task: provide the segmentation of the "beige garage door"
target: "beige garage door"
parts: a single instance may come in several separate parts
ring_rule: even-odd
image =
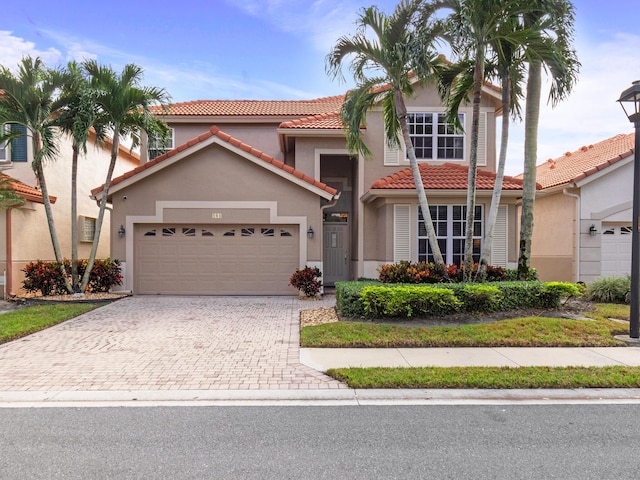
[[[291,275],[299,265],[299,230],[297,226],[257,225],[136,225],[134,242],[134,293],[146,294],[222,295],[293,295],[298,292],[287,284]]]

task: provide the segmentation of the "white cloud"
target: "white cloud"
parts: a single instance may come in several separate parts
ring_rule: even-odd
[[[58,63],[63,56],[61,52],[55,48],[51,48],[44,50],[38,50],[33,42],[27,41],[22,38],[13,35],[12,31],[6,31],[0,30],[0,64],[10,69],[14,69],[22,58],[26,56],[39,57],[48,65],[54,65]]]
[[[606,39],[597,43],[588,38],[578,38],[577,45],[578,57],[582,65],[577,85],[568,100],[561,103],[555,108],[545,105],[541,109],[539,129],[538,164],[549,158],[556,158],[568,151],[574,151],[585,145],[589,145],[621,133],[629,133],[634,129],[616,101],[623,90],[631,85],[632,80],[640,79],[640,65],[637,60],[637,53],[640,49],[640,36],[626,33],[613,33],[609,35],[601,33]],[[512,125],[508,158],[507,174],[516,174],[522,172],[524,125]]]

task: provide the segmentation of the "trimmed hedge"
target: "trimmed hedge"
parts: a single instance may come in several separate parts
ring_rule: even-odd
[[[416,285],[388,284],[372,281],[360,281],[356,282],[336,282],[336,302],[338,313],[342,316],[352,318],[363,318],[375,316],[400,317],[410,317],[449,314],[457,311],[470,312],[493,311],[504,311],[521,308],[557,308],[562,298],[580,295],[580,289],[574,284],[559,282],[492,282],[491,285],[467,283]]]

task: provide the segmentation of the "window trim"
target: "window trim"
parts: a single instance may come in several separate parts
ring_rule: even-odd
[[[412,127],[411,117],[415,115],[430,115],[432,120],[430,134],[421,134],[420,137],[431,139],[431,157],[416,157],[418,162],[435,161],[460,162],[465,162],[467,157],[467,140],[466,129],[456,134],[447,134],[439,135],[438,130],[440,125],[439,120],[446,115],[443,111],[432,110],[410,109],[407,113],[407,120],[410,131]],[[457,138],[462,137],[462,158],[440,158],[438,155],[439,148],[438,143],[439,138]],[[464,127],[468,115],[464,112],[459,112],[459,116],[461,120],[461,123]],[[413,139],[416,134],[410,134],[414,147],[416,151],[415,142]],[[408,161],[408,158],[405,147],[404,159]]]
[[[438,205],[430,205],[430,209],[434,222],[434,227],[436,230],[436,235],[446,264],[462,264],[464,260],[464,247],[461,253],[457,254],[454,251],[454,245],[456,241],[462,241],[463,245],[466,240],[466,214],[464,214],[467,205],[455,204],[440,204]],[[417,257],[418,261],[433,261],[433,256],[430,252],[425,226],[421,227],[421,211],[418,204],[416,217],[417,221],[417,230],[416,234],[417,242]],[[474,219],[474,223],[479,223],[480,229],[479,235],[474,235],[472,240],[480,242],[477,254],[474,254],[474,261],[479,261],[484,235],[485,212],[484,205],[480,204],[476,204],[475,208],[480,210],[480,216],[476,215]],[[437,216],[434,211],[440,208],[446,208],[446,235],[438,235]],[[462,222],[463,228],[461,235],[454,235],[454,222]],[[454,208],[461,208],[463,213],[461,220],[454,220]],[[421,252],[421,243],[426,244],[426,252]],[[456,257],[460,258],[460,263],[456,263]],[[421,235],[421,230],[425,231],[425,235]],[[444,240],[444,249],[441,241]]]
[[[147,136],[147,159],[152,160],[158,157],[175,148],[175,128],[169,127],[171,134],[167,139],[167,142],[160,148],[152,148],[152,146],[155,146],[155,141],[152,136]],[[152,156],[152,151],[156,153]]]

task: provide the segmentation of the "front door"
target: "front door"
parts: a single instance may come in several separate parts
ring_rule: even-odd
[[[336,282],[349,280],[349,223],[324,223],[323,228],[323,282],[325,286],[333,286]]]

